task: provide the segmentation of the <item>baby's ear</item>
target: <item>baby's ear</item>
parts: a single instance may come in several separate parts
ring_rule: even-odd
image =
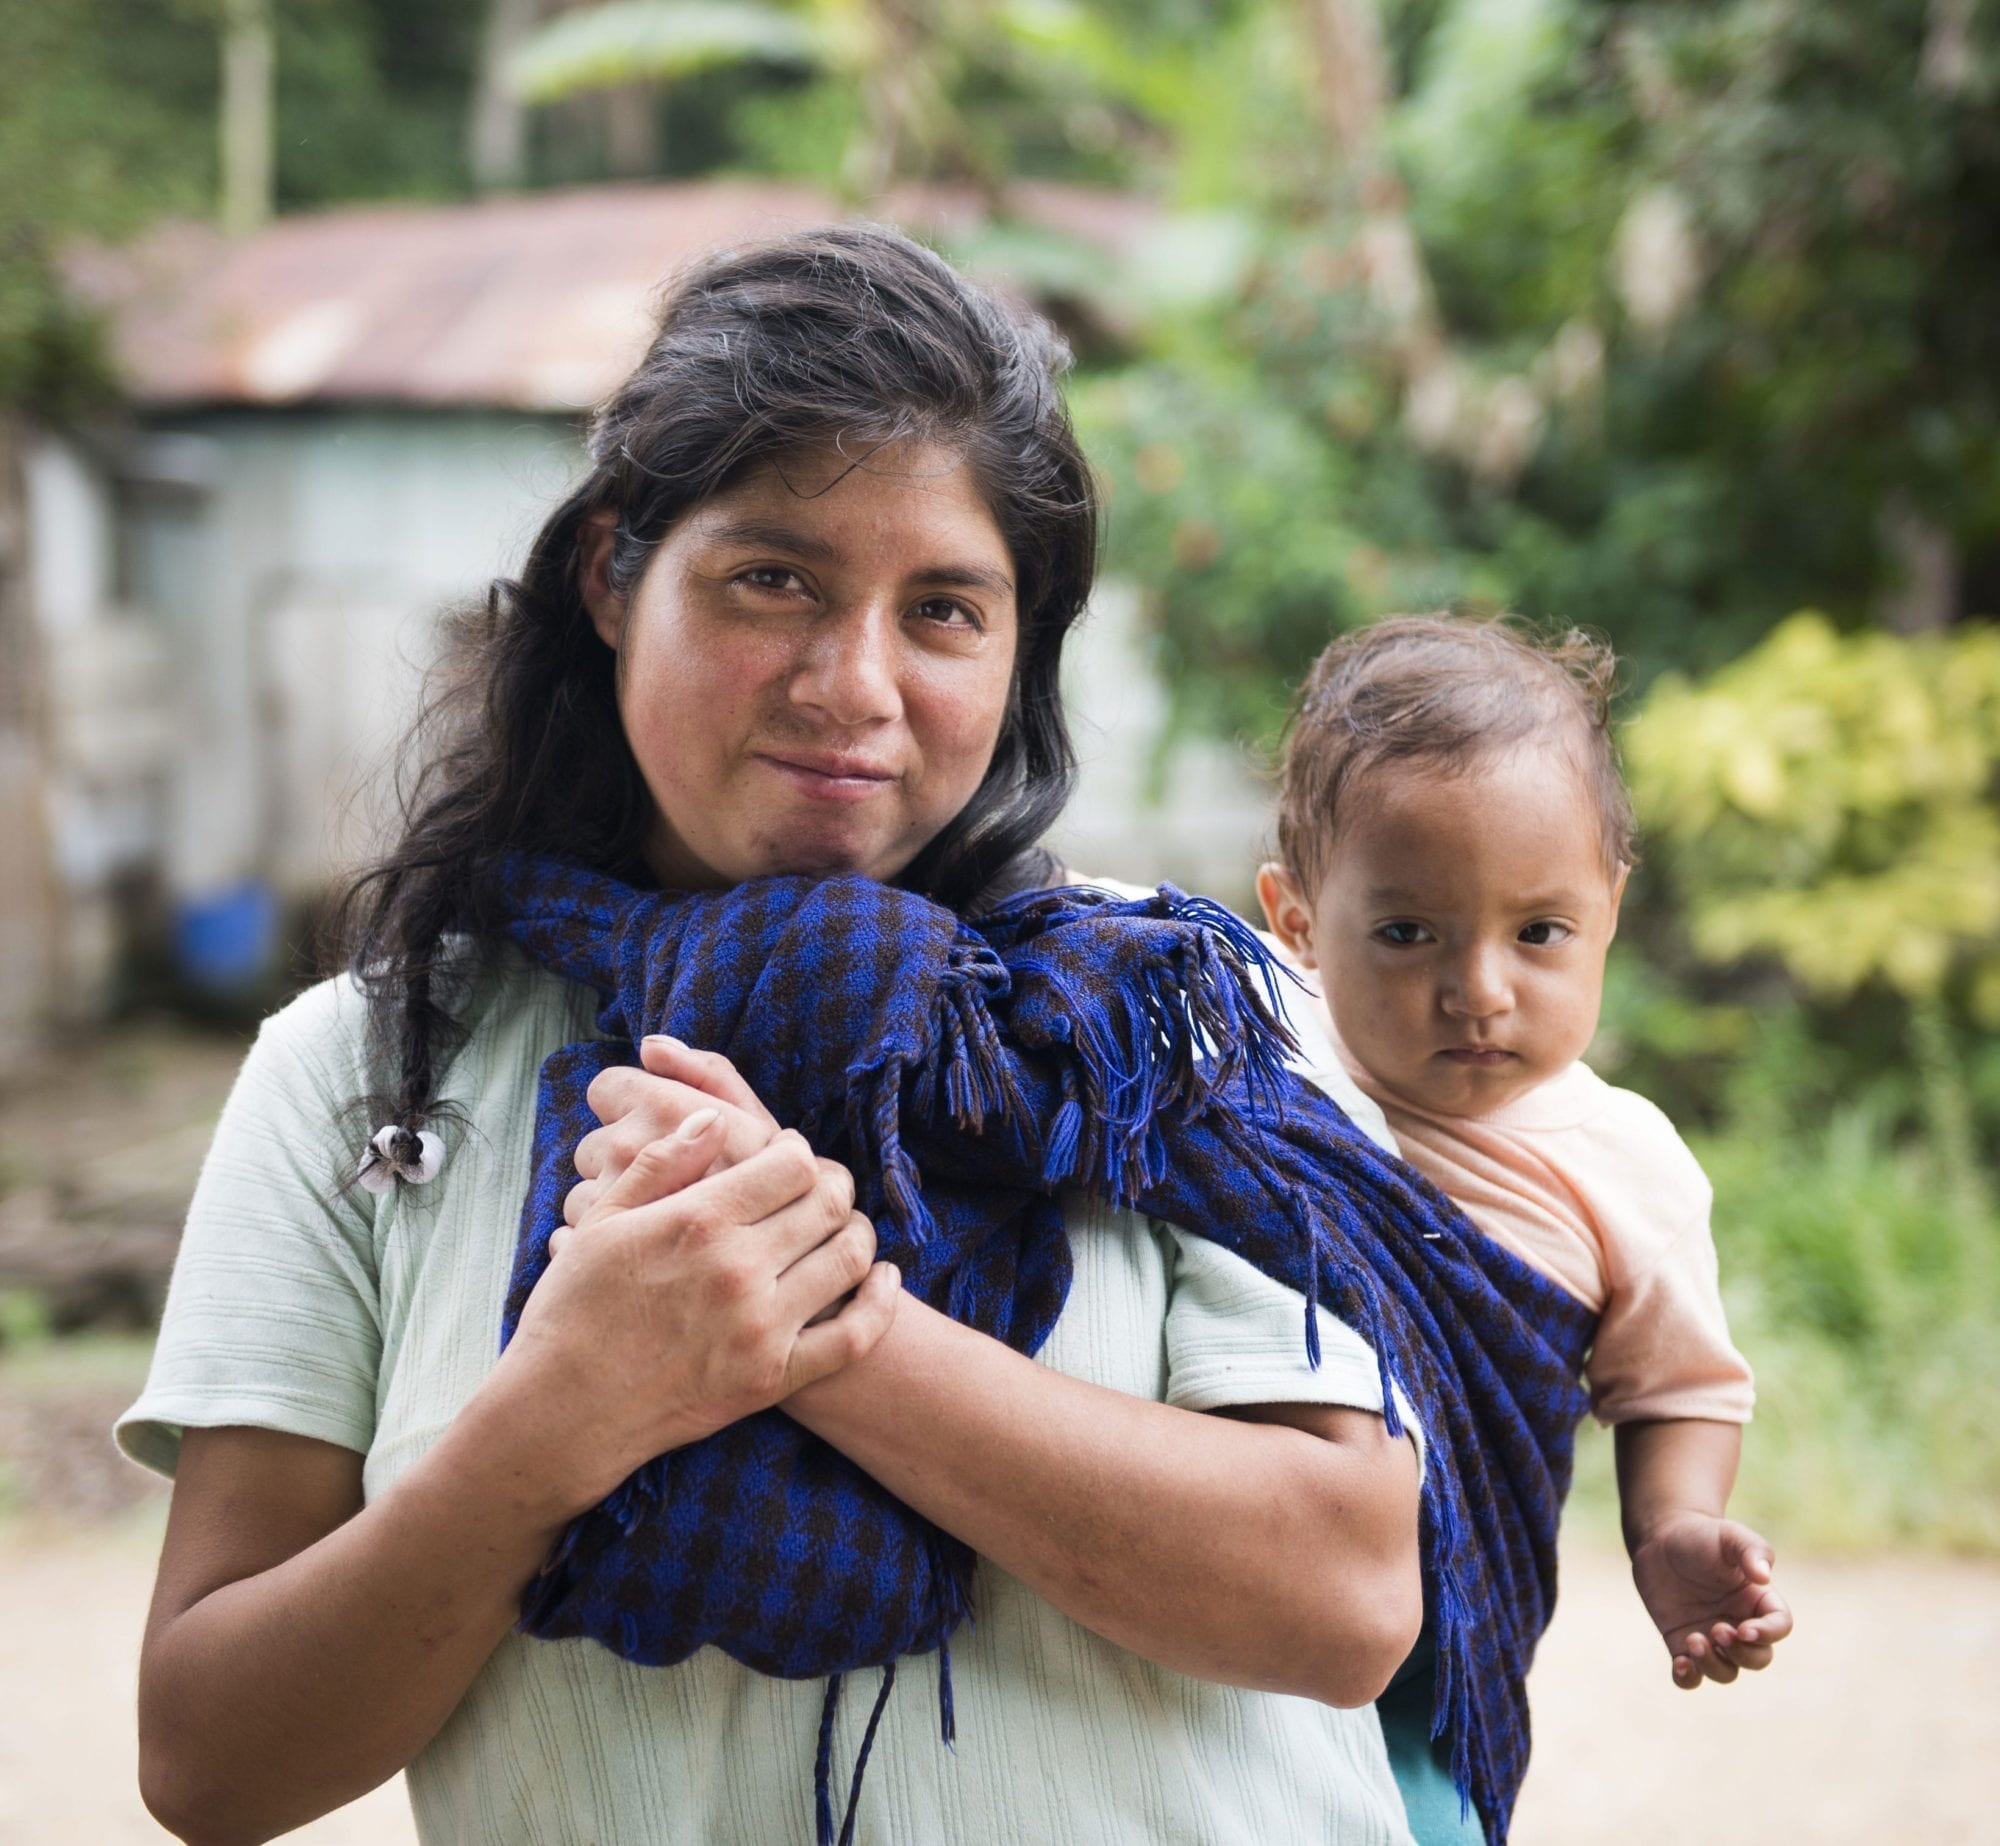
[[[1279,862],[1266,862],[1257,873],[1256,890],[1270,930],[1299,965],[1310,970],[1318,967],[1313,941],[1313,914],[1292,871]]]
[[[1621,860],[1618,864],[1611,882],[1610,901],[1610,927],[1607,940],[1616,936],[1622,899],[1631,870],[1630,864]]]

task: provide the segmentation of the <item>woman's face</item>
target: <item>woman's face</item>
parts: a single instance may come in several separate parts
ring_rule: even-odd
[[[855,872],[891,880],[959,813],[985,776],[1008,706],[1018,639],[1013,558],[960,456],[936,445],[895,444],[868,454],[858,466],[828,449],[766,465],[688,512],[666,533],[629,598],[614,594],[605,579],[611,516],[601,514],[584,532],[585,599],[598,633],[616,652],[620,719],[656,809],[648,859],[667,888],[719,888],[762,874]]]

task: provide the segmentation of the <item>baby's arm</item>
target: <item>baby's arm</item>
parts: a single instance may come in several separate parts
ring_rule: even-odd
[[[1740,1670],[1758,1670],[1769,1664],[1774,1646],[1792,1631],[1792,1612],[1772,1583],[1773,1549],[1758,1533],[1723,1516],[1738,1464],[1742,1433],[1736,1424],[1692,1419],[1634,1421],[1617,1426],[1615,1440],[1623,1527],[1638,1592],[1670,1650],[1674,1683],[1692,1691],[1706,1678],[1728,1684]]]

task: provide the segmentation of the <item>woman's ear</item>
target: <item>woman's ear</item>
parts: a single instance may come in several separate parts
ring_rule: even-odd
[[[1268,862],[1259,869],[1256,882],[1257,893],[1270,929],[1298,965],[1309,970],[1318,968],[1312,937],[1313,914],[1291,870],[1277,862]]]
[[[610,586],[610,563],[618,515],[608,507],[586,514],[578,527],[577,540],[578,575],[582,598],[598,637],[615,652],[620,645],[626,614],[626,599]]]

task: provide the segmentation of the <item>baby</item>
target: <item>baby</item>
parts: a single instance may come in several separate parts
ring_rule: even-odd
[[[1542,646],[1505,623],[1399,616],[1334,642],[1310,671],[1286,749],[1276,862],[1262,868],[1257,887],[1269,925],[1299,964],[1317,972],[1335,1056],[1384,1114],[1401,1151],[1484,1231],[1601,1315],[1586,1374],[1596,1417],[1614,1427],[1623,1524],[1638,1592],[1669,1649],[1674,1683],[1689,1689],[1765,1666],[1793,1623],[1772,1581],[1773,1548],[1724,1513],[1753,1399],[1750,1371],[1730,1341],[1717,1288],[1706,1177],[1663,1114],[1635,1094],[1609,1086],[1579,1061],[1597,1025],[1605,960],[1634,848],[1632,813],[1608,732],[1611,652],[1580,637]],[[1411,1753],[1393,1697],[1383,1716],[1400,1775]],[[1407,1714],[1420,1746],[1428,1729],[1428,1697]],[[1418,1839],[1457,1837],[1449,1828],[1427,1831],[1411,1801]]]

